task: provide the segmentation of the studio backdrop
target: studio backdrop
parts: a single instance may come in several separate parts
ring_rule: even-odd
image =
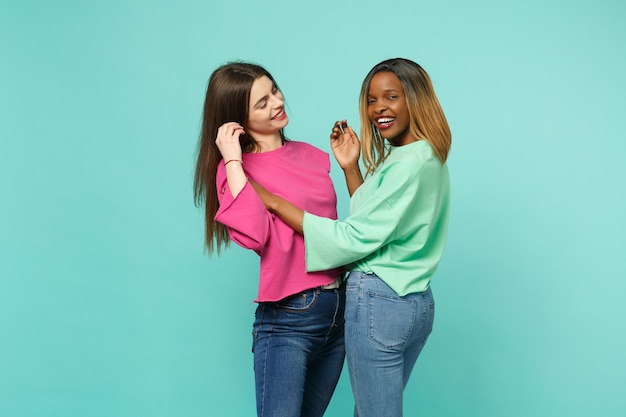
[[[203,100],[209,74],[219,65],[236,59],[263,64],[276,78],[287,100],[288,138],[308,142],[330,153],[328,138],[334,121],[345,118],[358,127],[358,95],[362,80],[371,67],[386,58],[405,57],[420,63],[430,75],[454,135],[449,162],[452,188],[452,210],[447,248],[432,285],[437,307],[434,329],[405,391],[405,415],[460,417],[626,416],[625,258],[626,109],[626,3],[617,0],[441,1],[161,1],[117,0],[104,2],[4,0],[0,4],[0,415],[8,417],[149,417],[252,416],[255,412],[251,333],[258,279],[258,256],[233,245],[219,256],[208,256],[203,247],[203,211],[193,203],[192,182]],[[328,417],[351,416],[353,400],[345,371],[327,412]],[[349,199],[341,171],[331,157],[340,218],[347,216]]]

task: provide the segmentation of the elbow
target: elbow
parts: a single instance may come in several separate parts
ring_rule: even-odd
[[[243,248],[256,251],[259,251],[263,249],[265,245],[264,241],[260,239],[256,239],[248,236],[242,236],[232,237],[231,235],[231,239],[237,244]]]
[[[267,227],[260,226],[258,229],[250,230],[246,233],[242,233],[241,231],[237,231],[229,230],[229,235],[232,241],[243,248],[258,251],[262,250],[266,246],[269,239],[269,231]]]

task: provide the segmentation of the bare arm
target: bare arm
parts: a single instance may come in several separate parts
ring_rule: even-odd
[[[331,132],[330,137],[331,146],[334,155],[341,168],[343,169],[349,194],[352,195],[364,181],[358,164],[358,160],[360,155],[360,141],[352,128],[348,125],[346,119],[335,123]]]
[[[257,193],[269,211],[280,217],[285,223],[299,234],[303,235],[303,227],[304,211],[300,209],[284,199],[273,194],[257,183],[251,180],[250,183]]]
[[[216,144],[224,160],[228,185],[231,194],[235,197],[239,194],[246,184],[247,180],[242,164],[242,151],[239,138],[244,131],[242,126],[235,122],[228,122],[219,127],[217,135]]]
[[[354,193],[364,181],[358,164],[353,167],[348,169],[344,168],[344,173],[348,190],[351,197]]]

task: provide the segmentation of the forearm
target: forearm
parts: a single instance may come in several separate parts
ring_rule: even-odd
[[[364,180],[358,164],[344,169],[344,173],[348,190],[351,197],[361,184],[363,184]]]
[[[239,194],[244,187],[247,181],[247,178],[242,166],[242,163],[238,160],[227,161],[225,168],[226,172],[227,182],[230,191],[234,198]]]
[[[276,215],[281,219],[290,227],[298,233],[303,235],[303,226],[304,212],[286,200],[267,191],[264,187],[250,179],[250,183],[265,206],[267,210]]]
[[[266,205],[269,211],[277,215],[281,219],[290,227],[299,234],[303,235],[303,227],[304,211],[295,206],[282,198],[272,194]]]

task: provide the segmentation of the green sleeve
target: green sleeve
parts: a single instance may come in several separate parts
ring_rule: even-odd
[[[363,183],[358,205],[352,208],[350,216],[343,221],[332,220],[305,213],[303,226],[306,249],[306,263],[307,271],[325,270],[349,264],[367,256],[394,240],[398,226],[402,225],[406,213],[417,194],[418,184],[416,180],[416,172],[418,168],[414,161],[396,161],[391,164],[377,177],[372,177],[369,182]]]

